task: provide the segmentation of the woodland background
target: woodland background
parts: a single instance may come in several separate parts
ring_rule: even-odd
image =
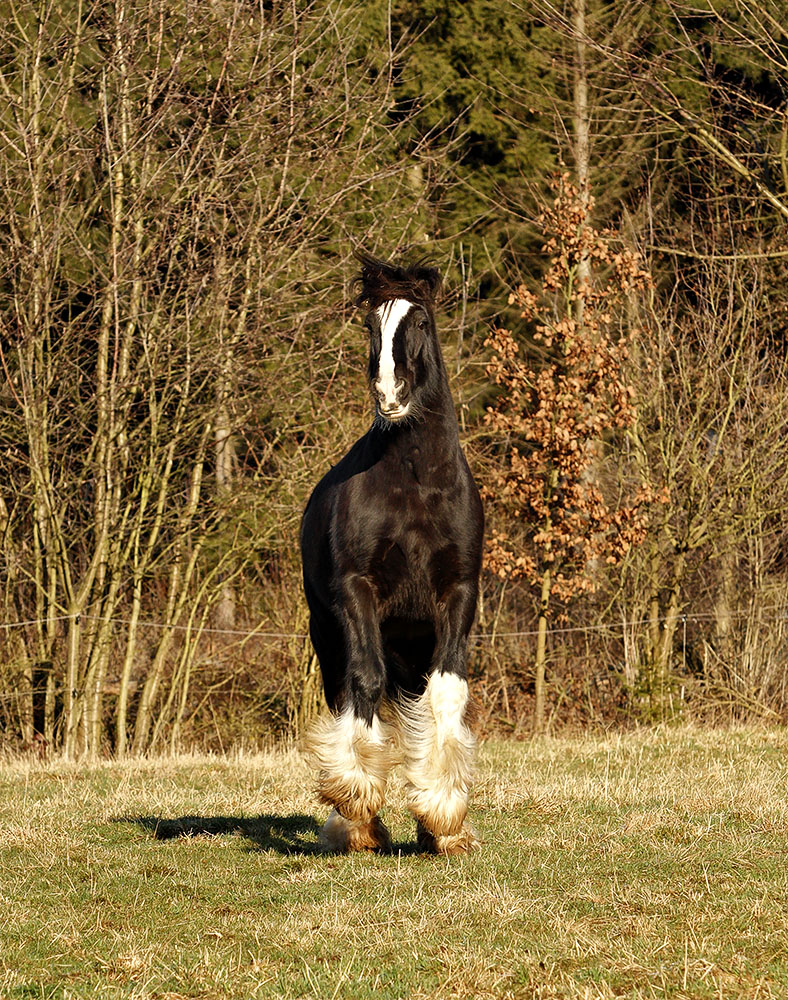
[[[319,681],[308,641],[297,548],[299,515],[312,485],[369,424],[365,335],[353,302],[354,250],[432,257],[447,277],[439,323],[469,461],[485,493],[489,537],[502,543],[510,561],[490,555],[471,653],[471,675],[483,727],[522,736],[543,728],[685,719],[788,721],[788,427],[788,38],[785,0],[672,2],[453,0],[279,2],[275,0],[1,0],[0,25],[0,744],[74,756],[255,745],[301,729],[320,706]],[[536,443],[536,417],[580,454],[571,541],[545,595],[545,567],[556,566],[555,511],[569,509],[569,476]],[[515,344],[520,380],[501,376],[501,351]],[[584,409],[584,439],[564,432],[574,400]],[[548,521],[530,521],[516,491],[525,485]],[[541,408],[539,385],[580,386]],[[603,368],[611,375],[602,393],[586,392],[584,377]],[[571,354],[586,329],[587,364],[570,373]],[[612,530],[618,546],[588,545]]]

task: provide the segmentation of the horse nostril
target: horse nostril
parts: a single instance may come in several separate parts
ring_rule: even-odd
[[[395,391],[398,399],[403,402],[410,396],[410,389],[406,380],[398,379],[395,384]]]

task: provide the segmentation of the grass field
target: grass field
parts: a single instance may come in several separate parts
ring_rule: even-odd
[[[310,772],[294,750],[234,758],[187,758],[82,766],[9,760],[0,766],[0,996],[11,998],[347,998],[626,997],[749,998],[788,997],[788,733],[781,731],[706,732],[683,729],[599,738],[555,739],[533,744],[489,743],[482,747],[472,817],[485,846],[465,859],[419,857],[397,779],[385,814],[395,841],[394,856],[323,857],[315,852],[317,829],[326,812],[312,803]]]

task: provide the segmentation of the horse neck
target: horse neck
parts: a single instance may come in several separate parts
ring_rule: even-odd
[[[421,420],[435,436],[441,436],[450,441],[459,445],[459,428],[454,404],[445,371],[443,371],[441,381],[436,391],[425,405]]]
[[[457,417],[447,378],[443,372],[443,377],[425,402],[423,409],[415,419],[385,428],[376,425],[380,435],[380,444],[385,452],[393,456],[398,453],[408,453],[415,447],[424,454],[442,455],[446,457],[461,450]]]

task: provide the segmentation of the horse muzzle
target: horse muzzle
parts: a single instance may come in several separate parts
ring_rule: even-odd
[[[406,418],[410,411],[410,402],[403,404],[397,402],[390,405],[378,400],[377,408],[380,415],[387,421],[394,423]]]
[[[373,392],[378,412],[385,420],[393,422],[404,419],[410,411],[409,391],[406,383],[403,379],[383,378],[376,381],[373,386]]]

